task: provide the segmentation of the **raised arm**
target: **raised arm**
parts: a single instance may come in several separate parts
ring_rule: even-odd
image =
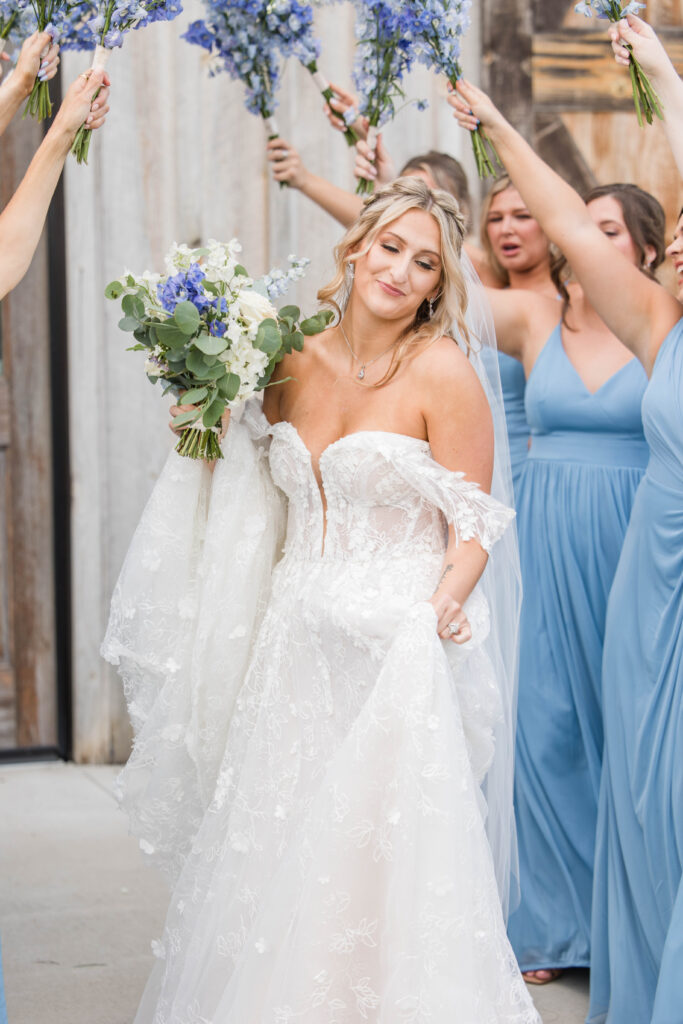
[[[581,197],[535,153],[518,132],[509,124],[484,92],[462,80],[449,100],[461,125],[472,130],[480,123],[493,142],[513,182],[531,213],[538,221],[545,233],[563,252],[590,302],[617,337],[635,353],[649,374],[663,339],[683,314],[683,307],[660,285],[643,274],[626,259],[594,223]]]
[[[626,18],[611,26],[609,32],[616,61],[625,67],[629,67],[629,52],[626,48],[626,44],[631,46],[633,54],[643,68],[660,100],[664,121],[664,128],[680,174],[683,176],[683,84],[662,44],[653,29],[638,17],[629,14]]]
[[[280,136],[269,141],[267,145],[268,160],[273,164],[273,176],[275,180],[285,182],[300,191],[346,228],[350,227],[356,220],[362,207],[361,198],[340,188],[322,177],[312,174],[303,164],[297,150]]]
[[[40,76],[42,81],[49,81],[56,75],[59,63],[59,47],[53,43],[50,34],[46,32],[35,32],[24,41],[20,51],[15,69],[0,86],[0,136],[4,132],[7,126],[31,92],[36,78]]]
[[[99,128],[106,117],[109,80],[104,72],[98,71],[87,77],[79,76],[69,89],[51,126],[28,168],[15,194],[0,215],[0,300],[19,282],[27,270],[39,241],[50,202],[78,128],[87,120],[90,128]],[[94,94],[105,85],[96,100]]]

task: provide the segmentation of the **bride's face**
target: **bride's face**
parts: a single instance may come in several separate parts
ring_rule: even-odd
[[[441,238],[439,225],[430,214],[422,210],[410,210],[386,226],[379,234],[367,252],[355,261],[353,296],[358,299],[376,316],[391,320],[412,319],[425,299],[433,298],[437,295],[441,274]]]

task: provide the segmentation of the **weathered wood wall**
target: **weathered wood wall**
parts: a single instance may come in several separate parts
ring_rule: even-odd
[[[309,309],[317,286],[331,273],[331,248],[342,232],[329,218],[293,190],[281,190],[270,182],[264,154],[265,134],[262,124],[244,111],[240,87],[223,75],[210,79],[202,65],[201,51],[179,40],[180,24],[156,25],[133,35],[111,61],[112,111],[106,128],[93,140],[89,167],[68,166],[66,176],[69,360],[72,478],[74,755],[80,761],[123,760],[129,752],[129,733],[118,678],[98,655],[110,594],[133,530],[170,444],[167,408],[147,382],[139,359],[124,351],[127,340],[116,328],[119,311],[101,297],[105,284],[127,267],[137,270],[160,267],[163,255],[172,240],[198,244],[210,237],[242,239],[245,264],[259,274],[294,252],[312,258],[309,276],[296,297]],[[320,99],[307,72],[292,64],[288,69],[277,118],[282,136],[298,147],[307,166],[345,187],[353,187],[351,158],[343,139],[326,125]],[[430,108],[425,114],[406,108],[386,134],[386,141],[398,162],[432,147],[470,155],[443,99],[443,85],[425,71],[411,79],[408,95],[430,97]],[[348,87],[352,55],[351,11],[341,5],[316,13],[324,52],[319,66],[330,79]],[[83,58],[69,54],[63,62],[67,80],[82,69]],[[476,31],[470,36],[468,65],[476,72],[478,44]],[[183,26],[198,15],[198,8],[190,5],[179,21]]]
[[[2,358],[0,362],[0,750],[21,746],[54,746],[57,738],[56,699],[56,657],[52,499],[52,448],[50,402],[50,337],[47,245],[44,237],[23,282],[0,305],[2,324]],[[5,205],[23,174],[41,138],[41,126],[16,119],[3,137],[0,167],[0,207]]]

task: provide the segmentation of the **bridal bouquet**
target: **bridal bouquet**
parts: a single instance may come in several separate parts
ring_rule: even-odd
[[[367,140],[370,149],[374,151],[378,129],[396,114],[396,101],[405,97],[402,85],[403,77],[410,69],[416,56],[414,43],[418,26],[414,3],[405,4],[398,0],[357,0],[356,35],[357,40],[353,74],[353,78],[360,95],[359,112],[367,117],[369,126]],[[373,182],[360,178],[357,193],[370,193],[373,189]]]
[[[275,367],[286,353],[303,348],[304,336],[320,333],[332,319],[332,312],[322,311],[302,321],[299,308],[290,304],[277,311],[270,300],[284,292],[291,281],[302,277],[308,261],[289,256],[289,270],[273,270],[259,281],[252,280],[237,259],[242,248],[236,239],[226,244],[210,240],[205,248],[191,249],[184,245],[174,245],[165,258],[166,274],[144,273],[138,276],[129,272],[106,287],[105,297],[121,301],[123,315],[118,327],[132,333],[136,343],[129,350],[147,352],[146,373],[151,383],[164,382],[164,394],[171,392],[185,404],[197,406],[175,417],[174,426],[186,428],[176,449],[181,455],[209,460],[222,458],[218,439],[221,418],[227,406],[241,402],[268,385]]]
[[[643,115],[648,124],[653,124],[653,117],[663,118],[659,99],[642,67],[632,53],[631,47],[626,45],[630,52],[629,65],[634,103],[639,125],[643,128]],[[594,14],[601,19],[617,22],[629,14],[636,14],[647,5],[633,0],[621,7],[618,0],[583,0],[575,6],[575,11],[589,17]]]
[[[123,46],[125,33],[132,29],[138,29],[157,21],[171,21],[182,12],[181,0],[90,0],[90,17],[86,24],[89,34],[89,48],[95,49],[91,70],[103,70],[113,49]],[[87,163],[92,131],[83,124],[79,130],[72,146],[72,151],[79,163]]]
[[[445,75],[453,88],[462,75],[462,70],[460,65],[461,39],[470,24],[469,12],[472,0],[414,0],[416,23],[415,33],[418,61]],[[478,127],[471,135],[475,159],[480,178],[497,173],[494,163],[502,170],[502,164],[488,136]]]

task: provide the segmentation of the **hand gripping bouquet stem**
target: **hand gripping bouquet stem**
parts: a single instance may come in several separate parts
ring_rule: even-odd
[[[415,12],[413,3],[402,3],[398,0],[355,0],[356,14],[355,32],[356,43],[353,78],[360,97],[359,112],[367,117],[369,125],[367,143],[374,153],[378,130],[396,114],[396,102],[405,98],[402,82],[404,75],[409,71],[416,56],[414,46]],[[371,194],[375,185],[372,181],[360,178],[356,191],[360,194]]]
[[[113,49],[123,46],[124,35],[132,29],[138,29],[157,21],[171,21],[182,12],[181,0],[95,0],[91,7],[91,16],[87,22],[94,54],[91,70],[103,70],[106,66]],[[87,163],[92,132],[85,123],[79,128],[72,147],[72,152],[76,157],[78,163]]]
[[[293,57],[301,63],[311,75],[314,83],[328,103],[334,98],[334,94],[328,82],[317,66],[321,50],[320,40],[315,37],[313,29],[313,11],[311,5],[299,3],[299,0],[266,0],[262,8],[262,17],[265,23],[265,30],[273,35],[283,58]],[[347,145],[352,146],[358,141],[358,135],[351,126],[346,125],[343,132]]]
[[[225,411],[268,386],[274,369],[286,353],[303,348],[304,336],[320,333],[332,319],[332,312],[322,311],[302,321],[299,308],[290,304],[277,311],[270,299],[284,292],[291,281],[302,277],[308,261],[290,255],[288,271],[276,270],[255,282],[237,260],[242,246],[234,239],[226,244],[210,240],[205,248],[191,249],[184,245],[174,245],[166,256],[166,274],[144,273],[138,276],[128,272],[107,286],[105,297],[121,301],[123,316],[118,327],[133,334],[136,343],[128,350],[147,352],[145,370],[151,383],[159,382],[183,404],[196,407],[175,417],[174,427],[185,428],[176,449],[182,455],[209,461],[222,458],[219,442],[220,422]]]
[[[663,118],[660,101],[649,80],[633,53],[630,45],[624,44],[629,51],[629,67],[634,104],[639,125],[643,128],[643,116],[648,124],[652,124],[654,117]],[[617,0],[583,0],[575,6],[575,11],[589,17],[594,14],[600,19],[608,20],[614,23],[619,21],[628,14],[636,14],[647,5],[634,0],[621,7]]]
[[[462,76],[460,61],[461,51],[461,39],[470,25],[471,0],[413,0],[416,24],[415,29],[417,60],[445,76],[453,88]],[[480,126],[471,134],[473,149],[479,177],[494,176],[502,170],[503,166],[492,143]]]

